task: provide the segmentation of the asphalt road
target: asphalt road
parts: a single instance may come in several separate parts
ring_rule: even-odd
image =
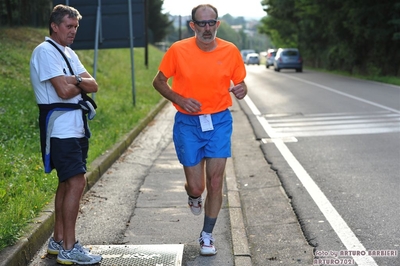
[[[358,265],[400,265],[400,258],[398,254],[400,247],[399,213],[400,169],[400,87],[306,70],[302,73],[286,70],[279,73],[261,66],[247,66],[248,76],[246,80],[249,88],[249,94],[247,100],[240,103],[248,116],[258,139],[262,140],[262,149],[267,159],[276,170],[287,194],[291,198],[293,206],[308,242],[315,247],[315,259],[321,259],[320,265],[326,265],[326,260],[340,257],[343,264],[353,262]]]

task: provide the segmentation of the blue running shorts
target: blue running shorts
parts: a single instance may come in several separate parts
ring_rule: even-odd
[[[52,163],[54,164],[60,182],[64,182],[69,178],[79,174],[86,173],[86,161],[88,153],[89,144],[88,139],[84,137],[85,138],[66,138],[68,139],[51,138],[50,151]]]
[[[213,130],[203,132],[201,128],[199,115],[189,115],[177,112],[175,116],[175,121],[173,129],[173,138],[178,159],[182,165],[188,167],[197,165],[204,158],[226,158],[231,157],[232,116],[228,108],[227,110],[217,113],[211,114],[213,127]]]

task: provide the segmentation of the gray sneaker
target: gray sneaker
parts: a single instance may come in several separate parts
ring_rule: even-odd
[[[80,250],[86,254],[89,254],[93,256],[101,256],[99,255],[95,255],[90,253],[90,249],[86,248],[85,248],[81,245],[79,241],[76,242],[74,247],[75,247]]]
[[[95,264],[99,263],[102,259],[103,258],[99,255],[90,254],[90,252],[79,244],[79,242],[76,242],[74,246],[71,250],[65,250],[62,248],[59,252],[58,256],[57,257],[57,262],[61,264],[68,265],[75,264],[73,263],[84,265],[88,265]]]
[[[198,215],[200,215],[202,211],[202,207],[203,201],[202,196],[200,196],[197,198],[193,198],[189,196],[188,197],[188,204],[192,213],[197,216]]]
[[[62,239],[60,242],[56,242],[52,236],[49,241],[47,249],[47,253],[53,255],[58,255],[59,251],[62,247]]]

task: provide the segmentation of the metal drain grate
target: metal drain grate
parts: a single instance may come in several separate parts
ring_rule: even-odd
[[[101,262],[101,266],[173,266],[182,266],[182,259],[184,244],[173,244],[169,245],[165,244],[166,245],[95,245],[91,246],[92,253],[97,254],[101,254],[103,258]]]

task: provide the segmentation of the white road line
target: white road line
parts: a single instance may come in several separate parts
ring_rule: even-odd
[[[359,115],[355,114],[349,115],[328,115],[324,116],[319,114],[307,114],[293,118],[290,118],[272,117],[265,116],[269,122],[273,123],[277,122],[281,123],[282,122],[287,122],[310,121],[331,121],[329,120],[336,121],[350,120],[359,119],[400,119],[400,115],[391,113],[385,114],[381,114],[367,113],[365,114]]]
[[[377,128],[371,129],[367,128],[361,129],[363,128],[349,129],[341,129],[335,130],[331,129],[327,130],[309,131],[303,131],[305,130],[294,132],[287,132],[279,131],[278,133],[280,139],[285,138],[289,138],[310,137],[335,136],[352,135],[366,135],[375,134],[392,133],[399,132],[398,127],[387,127],[385,128]]]
[[[365,247],[361,243],[340,215],[332,205],[321,190],[287,147],[282,140],[283,139],[276,138],[276,134],[264,117],[262,117],[260,112],[248,95],[244,99],[264,129],[273,141],[278,149],[310,195],[347,249],[353,251],[366,251]],[[371,256],[353,256],[354,261],[360,266],[378,266],[375,261]]]
[[[314,86],[319,87],[326,90],[342,95],[355,100],[369,104],[395,113],[400,113],[400,110],[395,109],[387,107],[388,106],[381,105],[377,103],[360,98],[343,92],[339,91],[323,85],[305,80],[300,78],[294,77],[291,75],[286,75],[287,78],[295,79],[296,80],[313,85]]]

